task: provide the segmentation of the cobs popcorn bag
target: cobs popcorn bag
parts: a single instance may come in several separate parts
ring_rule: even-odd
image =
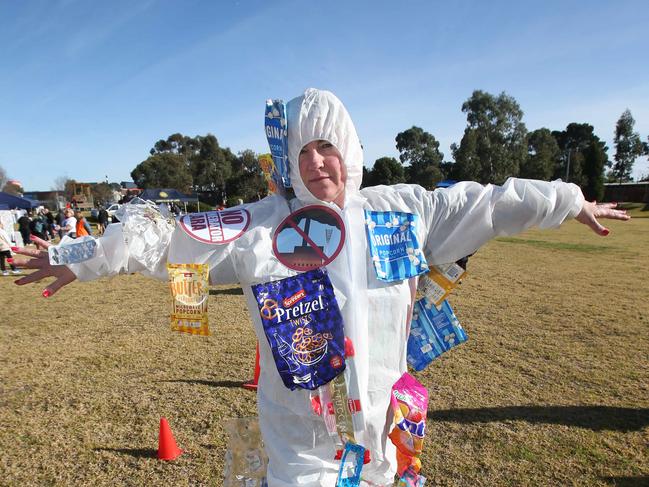
[[[344,371],[345,367],[343,321],[328,274],[325,269],[316,269],[295,276],[252,286],[252,290],[257,302],[262,324],[279,373],[286,387],[292,390],[299,388],[314,390],[320,386],[329,382]]]
[[[443,301],[439,308],[424,298],[415,302],[407,346],[407,358],[408,364],[418,371],[422,370],[438,357],[452,348],[466,341],[468,337],[447,300]]]
[[[169,285],[172,296],[171,326],[172,330],[198,335],[209,335],[208,317],[209,273],[208,264],[167,264],[169,280]]]

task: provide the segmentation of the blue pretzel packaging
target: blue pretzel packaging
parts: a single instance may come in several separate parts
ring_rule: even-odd
[[[367,240],[378,280],[389,282],[408,279],[428,272],[428,266],[424,255],[419,245],[416,233],[416,229],[419,219],[417,215],[402,212],[380,211],[371,211],[365,210]]]
[[[453,347],[465,342],[468,338],[448,302],[444,301],[439,309],[433,304],[425,299],[421,299],[415,303],[407,347],[407,361],[416,371],[421,371],[431,362]]]
[[[257,301],[264,331],[272,352],[279,373],[286,387],[292,390],[299,388],[313,390],[329,382],[344,371],[345,367],[343,320],[334,293],[333,287],[325,269],[315,269],[292,277],[252,286],[253,293]]]

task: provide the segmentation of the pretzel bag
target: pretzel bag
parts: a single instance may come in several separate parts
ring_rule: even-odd
[[[265,335],[271,348],[278,371],[286,387],[292,390],[299,388],[314,390],[330,381],[345,370],[343,320],[334,293],[333,287],[325,269],[316,269],[292,277],[252,286],[252,290],[257,302]]]

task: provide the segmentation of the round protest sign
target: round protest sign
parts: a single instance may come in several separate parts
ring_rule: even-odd
[[[307,271],[328,265],[337,257],[341,250],[345,239],[345,230],[343,222],[339,215],[332,209],[317,205],[312,205],[297,210],[284,219],[275,232],[273,238],[273,250],[274,254],[282,264],[291,269],[298,271]]]
[[[229,209],[228,210],[204,212],[185,215],[180,218],[179,223],[181,227],[188,235],[197,240],[205,243],[214,244],[225,244],[237,239],[246,231],[250,223],[250,215],[246,209]]]

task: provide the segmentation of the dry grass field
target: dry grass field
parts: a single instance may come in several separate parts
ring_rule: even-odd
[[[422,468],[430,486],[649,486],[649,218],[637,218],[627,223],[611,223],[612,235],[602,239],[572,221],[558,231],[530,231],[518,237],[495,239],[469,260],[469,274],[451,301],[470,339],[416,376],[428,387],[430,397],[428,430]],[[74,283],[49,300],[40,297],[40,287],[17,288],[12,277],[0,278],[0,486],[52,485],[102,485],[173,486],[221,485],[225,441],[222,419],[256,415],[255,395],[239,386],[252,376],[255,341],[242,295],[237,287],[218,287],[210,298],[211,337],[203,338],[170,332],[168,321],[169,298],[165,284],[133,275],[87,284]],[[185,455],[170,463],[155,459],[159,419],[166,416]]]

